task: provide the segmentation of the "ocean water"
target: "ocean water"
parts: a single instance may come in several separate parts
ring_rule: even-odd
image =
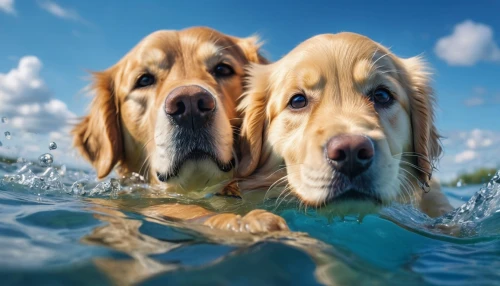
[[[486,185],[443,189],[457,209],[453,212],[438,219],[431,219],[410,206],[396,205],[384,209],[378,214],[364,217],[326,218],[312,210],[299,210],[293,203],[277,206],[276,201],[268,200],[259,205],[247,205],[240,200],[211,197],[199,199],[166,196],[155,193],[137,175],[129,178],[113,178],[97,184],[93,173],[50,166],[50,162],[31,164],[21,160],[14,163],[0,163],[0,285],[298,285],[500,285],[500,194],[499,175]],[[141,214],[140,210],[147,206],[176,201],[183,203],[195,203],[211,209],[244,212],[253,207],[265,207],[284,217],[294,233],[279,233],[257,236],[209,230],[160,217],[149,217]]]

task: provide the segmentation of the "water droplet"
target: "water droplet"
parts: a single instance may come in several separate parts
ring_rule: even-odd
[[[18,175],[5,175],[4,177],[4,181],[11,183],[16,183],[20,181],[20,176]]]
[[[114,178],[111,178],[110,181],[111,186],[112,190],[117,191],[119,191],[121,187],[121,186],[118,179]]]
[[[53,150],[57,149],[57,144],[54,142],[50,142],[49,145],[49,150]]]
[[[72,184],[71,191],[73,193],[77,195],[83,195],[86,193],[85,186],[87,185],[88,181],[87,179],[83,179],[76,181]]]
[[[110,179],[111,189],[111,194],[110,194],[113,199],[114,199],[118,198],[118,194],[121,189],[121,186],[119,180],[114,178],[112,178]]]
[[[8,123],[8,118],[6,117],[2,117],[1,119],[2,123]]]
[[[47,152],[39,157],[39,162],[42,167],[50,167],[52,165],[53,161],[53,156]]]
[[[11,133],[9,131],[5,131],[7,132],[4,132],[5,136],[6,139],[10,140],[11,138]]]
[[[499,184],[500,184],[500,176],[496,175],[495,175],[492,180],[496,183]]]
[[[462,187],[463,184],[461,179],[457,182],[456,187]]]
[[[30,188],[39,189],[44,189],[45,191],[46,186],[44,178],[36,177],[34,177],[31,181],[29,185]]]

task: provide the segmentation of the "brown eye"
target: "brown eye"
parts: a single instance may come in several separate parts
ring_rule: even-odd
[[[374,103],[384,107],[388,106],[392,103],[394,99],[390,91],[387,89],[383,87],[377,87],[372,93],[371,91],[370,97],[371,99]]]
[[[220,77],[220,78],[224,77],[228,77],[234,75],[235,73],[233,68],[227,64],[221,63],[217,65],[216,65],[213,70],[212,73],[215,77]]]
[[[306,96],[302,94],[296,94],[291,98],[289,102],[289,106],[293,109],[300,109],[306,107],[308,103]]]
[[[155,78],[153,75],[149,74],[144,74],[140,76],[136,82],[135,88],[140,88],[152,85],[155,83]]]

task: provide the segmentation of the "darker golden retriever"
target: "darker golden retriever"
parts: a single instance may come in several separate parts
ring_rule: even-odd
[[[260,53],[256,37],[239,38],[226,35],[209,28],[197,27],[178,31],[158,31],[146,37],[117,63],[105,71],[94,73],[94,86],[95,96],[90,106],[89,114],[73,129],[74,144],[83,156],[93,165],[99,178],[105,178],[117,165],[120,176],[134,172],[143,175],[153,184],[160,184],[163,189],[179,192],[195,190],[219,183],[232,177],[236,156],[234,147],[236,143],[233,130],[237,129],[240,115],[235,108],[243,91],[242,82],[245,75],[245,66],[249,63],[267,63]],[[287,229],[286,225],[281,218],[260,210],[253,211],[243,218],[232,214],[216,215],[197,206],[161,205],[143,211],[182,219],[209,218],[204,223],[215,227],[254,232],[276,229]]]

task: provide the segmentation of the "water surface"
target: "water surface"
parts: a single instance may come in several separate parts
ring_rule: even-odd
[[[344,285],[484,285],[496,285],[500,279],[500,249],[499,186],[494,180],[487,186],[470,186],[443,189],[458,210],[437,220],[431,219],[409,206],[396,205],[382,210],[380,214],[366,216],[361,222],[355,217],[328,219],[312,210],[300,211],[292,204],[284,204],[276,208],[276,202],[271,200],[259,205],[247,205],[239,200],[210,197],[199,199],[176,197],[156,197],[148,195],[148,188],[137,176],[124,179],[112,179],[98,184],[93,173],[76,170],[28,165],[23,161],[16,163],[0,163],[0,237],[0,280],[3,285],[111,285],[115,284],[168,285],[311,285],[339,284]],[[265,236],[237,235],[230,233],[212,231],[202,227],[195,228],[163,218],[146,217],[137,211],[146,206],[177,201],[200,204],[208,208],[244,212],[253,207],[265,207],[284,217],[295,234],[273,234]]]

